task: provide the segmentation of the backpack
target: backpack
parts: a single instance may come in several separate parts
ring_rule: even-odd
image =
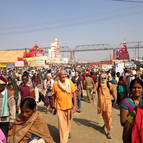
[[[118,87],[118,91],[119,95],[120,93],[124,93],[125,91],[125,87],[123,85],[119,85]]]

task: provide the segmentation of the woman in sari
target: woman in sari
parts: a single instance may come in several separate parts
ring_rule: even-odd
[[[140,110],[143,106],[143,95],[142,97],[143,91],[143,82],[139,79],[135,79],[131,82],[130,87],[131,96],[130,98],[126,98],[122,101],[121,105],[120,114],[121,125],[122,124],[124,128],[123,129],[123,142],[126,143],[141,143],[137,141],[133,142],[132,138],[133,139],[137,140],[136,139],[131,137],[135,137],[135,133],[137,136],[137,132],[131,132],[133,131],[132,128],[134,124],[135,118],[136,120],[137,111],[141,111]],[[141,121],[138,115],[137,120],[140,121]],[[141,126],[140,127],[141,129]]]
[[[130,112],[132,112],[135,107],[139,105],[140,106],[142,106],[143,104],[143,99],[142,92],[143,84],[141,80],[137,78],[137,79],[132,80],[131,84],[130,85],[130,93],[131,93],[130,97],[128,97],[122,100],[120,106],[120,122],[122,126],[124,126],[127,118]]]
[[[23,99],[20,105],[21,110],[21,114],[19,115],[15,121],[13,129],[13,132],[10,138],[10,142],[8,143],[29,143],[36,140],[37,141],[41,141],[43,143],[52,143],[54,142],[49,132],[49,130],[47,126],[47,124],[44,118],[40,113],[36,111],[36,103],[34,99],[30,97],[26,97],[28,98]]]

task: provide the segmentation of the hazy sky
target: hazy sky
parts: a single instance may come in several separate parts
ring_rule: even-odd
[[[22,0],[0,0],[0,50],[5,49],[13,49],[28,48],[32,48],[35,42],[41,47],[47,47],[53,42],[55,38],[58,38],[61,46],[69,46],[69,48],[75,48],[75,45],[108,43],[116,47],[124,40],[128,42],[135,41],[143,41],[143,3],[135,3],[123,2],[108,0]],[[105,51],[106,52],[97,52],[77,54],[79,58],[84,59],[91,58],[96,60],[105,59],[109,57],[109,52]],[[131,51],[132,56],[134,51]]]

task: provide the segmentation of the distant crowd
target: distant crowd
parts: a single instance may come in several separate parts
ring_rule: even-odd
[[[76,112],[81,113],[82,112],[82,100],[86,101],[86,102],[95,104],[95,97],[97,94],[97,113],[101,114],[104,122],[103,129],[107,138],[112,139],[111,131],[112,117],[111,115],[112,111],[112,106],[117,105],[120,110],[120,122],[123,129],[123,143],[143,143],[143,137],[142,133],[143,129],[143,81],[143,68],[139,67],[135,68],[125,68],[123,73],[115,72],[114,68],[104,72],[102,69],[95,69],[87,64],[85,65],[53,65],[47,69],[43,68],[22,68],[4,69],[0,69],[0,142],[5,143],[54,143],[53,137],[50,134],[45,118],[36,108],[41,101],[47,109],[55,116],[57,113],[59,134],[60,138],[59,143],[67,143],[69,138],[71,138],[70,132],[72,120],[72,114]]]

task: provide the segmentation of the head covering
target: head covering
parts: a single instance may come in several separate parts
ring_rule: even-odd
[[[0,76],[0,84],[7,84],[7,81],[5,77],[1,75]]]
[[[86,76],[90,76],[90,73],[88,72],[87,71]]]
[[[16,102],[18,102],[19,92],[18,86],[16,81],[14,77],[12,75],[11,77],[13,86],[14,94],[15,94]],[[10,88],[10,85],[8,83],[7,88]]]

